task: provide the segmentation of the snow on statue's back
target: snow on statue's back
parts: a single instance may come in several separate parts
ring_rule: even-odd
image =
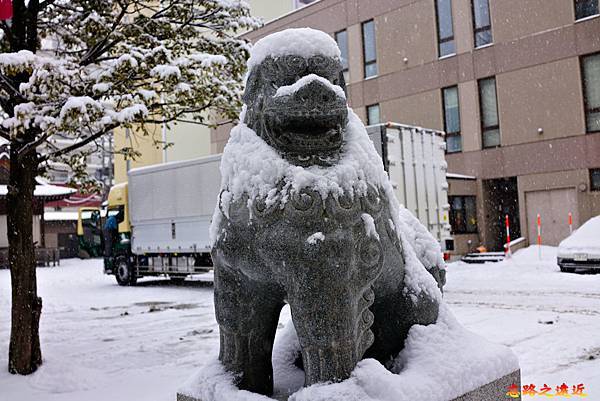
[[[215,274],[215,309],[221,336],[219,361],[196,376],[183,392],[207,401],[229,394],[231,399],[255,399],[237,389],[268,395],[274,394],[272,349],[279,313],[285,302],[290,304],[293,319],[274,353],[276,394],[278,376],[297,377],[295,364],[302,365],[304,386],[311,386],[295,395],[298,400],[379,399],[367,395],[375,382],[392,380],[398,390],[422,368],[440,372],[436,380],[447,381],[448,362],[459,357],[463,337],[466,343],[475,343],[453,319],[443,304],[444,266],[439,246],[420,223],[398,204],[380,159],[362,123],[347,105],[339,50],[332,38],[321,32],[306,28],[283,31],[260,40],[251,51],[243,111],[224,151],[221,168],[222,186],[211,228]],[[454,397],[515,370],[514,357],[498,358],[497,348],[492,348],[492,368],[475,380],[453,377],[461,383]],[[450,349],[449,357],[436,359],[419,351],[428,347],[420,337],[441,342],[433,350]],[[366,372],[365,381],[356,382],[353,375]],[[414,393],[395,392],[398,401]],[[428,399],[451,399],[443,392]],[[323,382],[342,382],[325,386],[311,387]],[[445,368],[435,369],[439,361]]]

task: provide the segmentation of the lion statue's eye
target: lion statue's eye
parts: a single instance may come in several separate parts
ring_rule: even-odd
[[[284,61],[287,70],[289,74],[294,76],[299,75],[303,75],[307,68],[307,60],[300,56],[291,55],[285,57],[283,61]]]
[[[312,69],[321,71],[323,70],[327,70],[330,66],[330,62],[328,58],[323,56],[317,55],[318,56],[314,56],[309,59],[309,67]]]

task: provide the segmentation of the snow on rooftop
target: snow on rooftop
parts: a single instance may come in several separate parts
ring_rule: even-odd
[[[37,184],[34,191],[34,196],[39,197],[64,196],[72,194],[78,192],[75,189],[47,184]],[[6,196],[8,192],[7,185],[0,185],[0,196]]]
[[[77,221],[78,219],[78,212],[74,211],[75,212],[55,211],[48,211],[44,212],[44,220],[49,221]]]
[[[306,58],[318,55],[323,55],[328,57],[341,58],[341,53],[334,39],[324,32],[310,28],[295,28],[288,29],[271,34],[257,41],[252,47],[250,51],[250,57],[247,64],[249,70],[258,65],[267,57],[276,57],[288,55],[298,55]]]

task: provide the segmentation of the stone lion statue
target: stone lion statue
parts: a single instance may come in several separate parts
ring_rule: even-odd
[[[374,358],[386,365],[398,354],[412,325],[434,323],[437,319],[443,281],[443,262],[432,238],[428,249],[416,250],[409,237],[423,235],[425,229],[405,216],[407,212],[396,201],[381,160],[369,139],[363,125],[347,105],[340,53],[335,42],[325,33],[306,28],[288,30],[271,35],[257,42],[252,50],[240,124],[233,129],[222,159],[222,188],[211,229],[215,278],[215,310],[220,329],[220,360],[226,369],[234,373],[239,388],[267,395],[273,392],[272,350],[280,312],[288,302],[301,347],[301,364],[305,373],[305,385],[347,379],[361,358]]]

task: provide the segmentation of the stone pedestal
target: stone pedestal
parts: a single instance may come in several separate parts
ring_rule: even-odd
[[[494,401],[507,399],[507,393],[512,385],[516,385],[519,390],[519,396],[516,398],[509,398],[513,400],[521,400],[520,393],[521,384],[520,369],[513,372],[494,381],[480,387],[454,399],[453,401]]]
[[[512,385],[516,385],[520,390],[521,386],[520,375],[520,370],[516,370],[516,371],[497,379],[487,384],[481,386],[458,397],[448,401],[494,401],[506,399],[510,399],[520,401],[521,397],[520,395],[516,398],[508,398],[507,393]],[[183,393],[178,393],[176,401],[210,401],[202,399]],[[272,399],[280,401],[287,400],[287,396],[274,398]],[[240,400],[247,400],[246,396],[240,396]]]

